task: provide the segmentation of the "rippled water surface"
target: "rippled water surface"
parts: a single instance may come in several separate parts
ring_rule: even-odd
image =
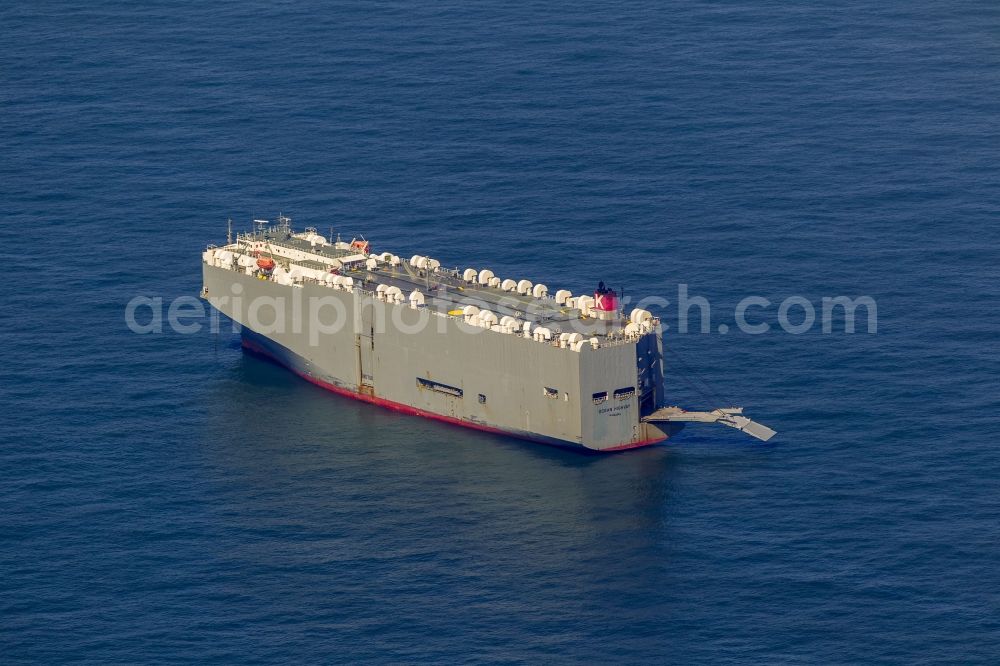
[[[998,298],[1000,11],[990,3],[721,2],[340,3],[292,2],[6,3],[0,10],[0,235],[4,248],[0,468],[0,639],[4,662],[525,661],[996,662],[1000,657]],[[766,446],[722,429],[692,427],[666,445],[613,456],[589,457],[398,415],[329,394],[241,351],[231,333],[133,335],[124,324],[124,304],[139,293],[169,300],[200,291],[199,251],[224,238],[226,217],[274,216],[281,209],[301,224],[365,236],[403,256],[418,253],[583,291],[602,279],[638,295],[675,296],[679,281],[712,302],[713,331],[745,295],[761,295],[775,304],[760,319],[772,322],[783,298],[870,295],[878,302],[878,333],[708,334],[667,332],[671,402],[704,407],[708,399],[744,404],[781,434]]]

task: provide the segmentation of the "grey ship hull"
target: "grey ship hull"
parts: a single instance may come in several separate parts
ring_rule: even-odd
[[[313,383],[340,394],[399,411],[469,427],[555,445],[602,452],[623,450],[661,442],[682,428],[682,423],[645,423],[641,417],[662,402],[661,336],[658,329],[627,343],[576,352],[516,335],[499,334],[470,325],[459,318],[380,301],[366,291],[336,291],[316,284],[285,285],[203,263],[203,298],[243,327],[243,347],[277,361]],[[336,299],[347,322],[339,330],[319,332],[304,316],[303,304],[313,298]],[[263,302],[283,303],[267,326],[251,326],[250,309]]]

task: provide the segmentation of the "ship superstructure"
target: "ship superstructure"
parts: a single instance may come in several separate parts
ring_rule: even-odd
[[[436,259],[419,255],[403,258],[386,251],[376,253],[366,239],[346,241],[321,236],[314,227],[296,233],[289,218],[280,215],[276,223],[255,219],[253,231],[229,237],[223,247],[210,247],[203,252],[204,299],[240,325],[243,345],[251,351],[264,354],[329,390],[396,410],[537,441],[595,451],[615,451],[648,445],[668,439],[690,421],[723,423],[766,441],[775,433],[743,416],[739,407],[697,413],[665,405],[661,322],[646,309],[623,310],[621,295],[599,283],[593,294],[577,295],[524,279],[502,278],[488,269],[447,269]]]

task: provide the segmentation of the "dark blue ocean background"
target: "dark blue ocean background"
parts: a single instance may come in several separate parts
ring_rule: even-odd
[[[0,209],[4,267],[0,411],[0,662],[546,662],[995,663],[1000,660],[1000,233],[1000,7],[994,2],[747,1],[633,2],[16,2],[0,6]],[[770,299],[768,335],[666,333],[670,401],[704,408],[709,398],[744,405],[781,435],[764,445],[725,428],[692,427],[666,445],[610,456],[587,456],[399,415],[335,396],[242,351],[232,331],[135,335],[125,326],[125,304],[137,294],[171,299],[199,294],[201,250],[224,240],[226,218],[275,217],[282,210],[302,226],[368,236],[377,246],[584,291],[601,279],[639,296],[675,298],[678,282],[712,302],[713,332],[748,294]],[[878,332],[786,334],[775,325],[777,304],[790,297],[872,296],[878,303]]]

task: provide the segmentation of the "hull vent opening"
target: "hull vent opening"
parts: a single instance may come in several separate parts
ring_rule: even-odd
[[[625,388],[619,388],[614,391],[614,398],[617,400],[627,400],[635,395],[635,387],[627,387]]]
[[[416,381],[419,388],[445,394],[454,397],[461,397],[464,395],[464,391],[460,388],[444,384],[431,380],[417,377]]]

